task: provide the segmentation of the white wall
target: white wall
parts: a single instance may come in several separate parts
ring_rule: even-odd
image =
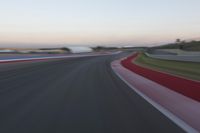
[[[91,52],[93,51],[92,48],[84,46],[69,46],[71,47],[66,47],[70,49],[72,53],[78,53]]]

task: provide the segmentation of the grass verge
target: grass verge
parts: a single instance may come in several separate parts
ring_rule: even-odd
[[[169,73],[175,75],[181,76],[186,78],[200,81],[200,63],[187,62],[177,61],[172,61],[157,59],[151,58],[142,53],[138,57],[134,62],[135,63],[142,66],[150,68],[156,70],[163,71],[167,73]]]

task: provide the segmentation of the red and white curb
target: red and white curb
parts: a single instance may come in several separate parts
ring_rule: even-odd
[[[121,65],[121,60],[116,60],[111,63],[111,66],[114,72],[130,87],[138,94],[157,109],[163,114],[170,119],[176,124],[180,127],[187,132],[193,133],[197,133],[200,132],[200,102],[194,100],[178,93],[167,88],[157,83],[143,77],[127,69]]]

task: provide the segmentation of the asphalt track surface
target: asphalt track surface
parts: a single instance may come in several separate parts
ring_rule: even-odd
[[[110,66],[110,63],[116,55],[111,55],[109,56],[76,58],[72,59],[63,59],[40,62],[35,62],[3,64],[0,65],[0,132],[3,133],[135,133],[161,133],[185,132],[177,126],[137,94],[122,81],[119,78],[112,70]]]

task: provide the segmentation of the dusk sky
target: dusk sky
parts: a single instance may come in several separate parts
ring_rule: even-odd
[[[176,38],[187,39],[196,38],[200,37],[200,0],[0,0],[0,46],[30,46],[34,44],[39,45],[38,44],[55,46],[63,44],[68,44],[105,45],[116,44],[125,45],[129,44],[134,45],[149,45],[174,41]]]

